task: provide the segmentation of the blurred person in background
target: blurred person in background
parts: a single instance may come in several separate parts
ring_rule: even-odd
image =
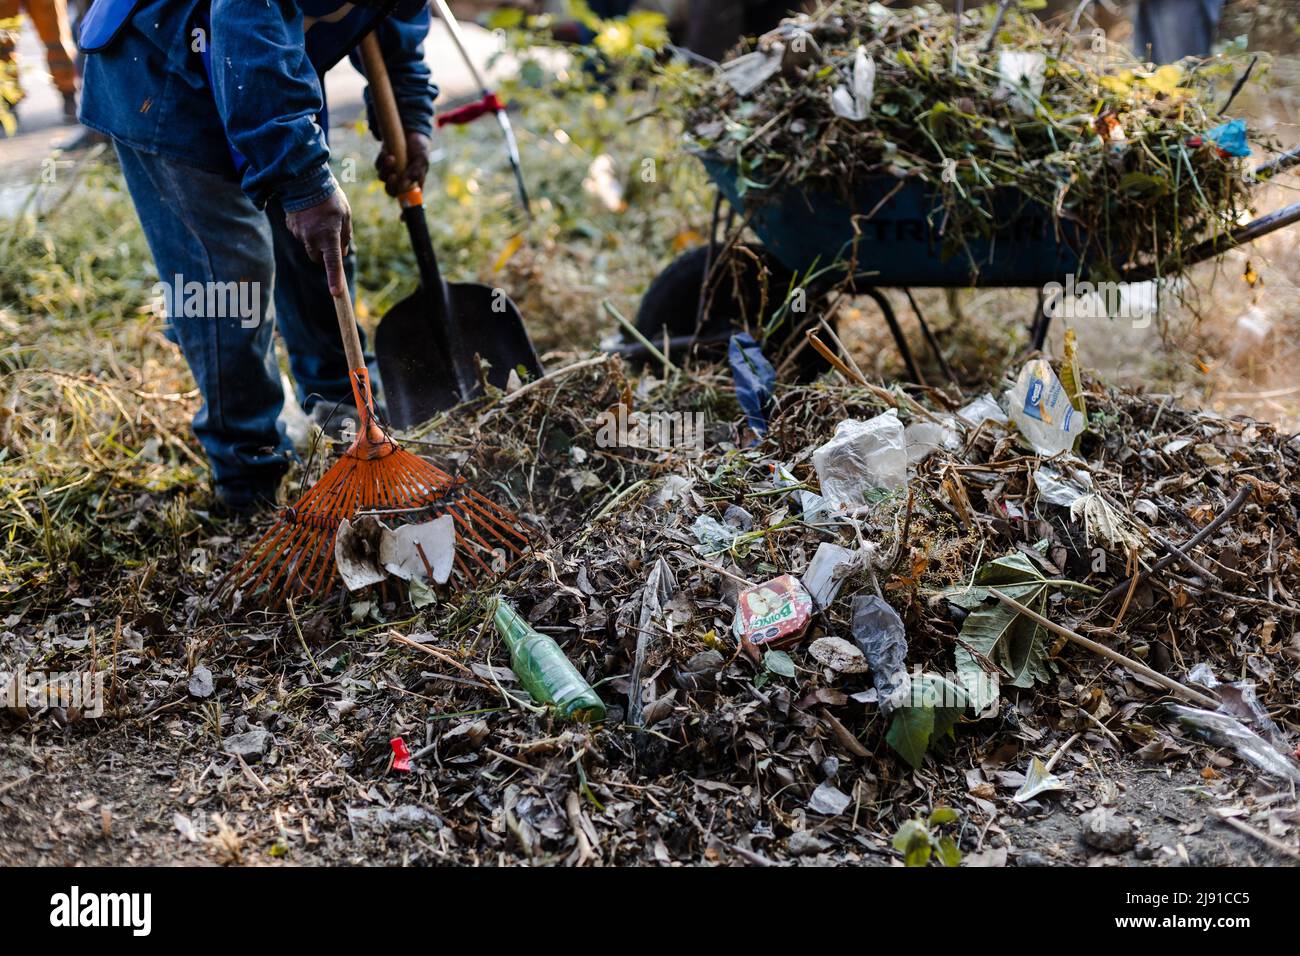
[[[720,60],[745,37],[759,36],[775,28],[782,19],[798,12],[804,4],[787,0],[692,0],[688,5],[687,23],[683,45],[692,51],[715,61]]]
[[[101,143],[107,143],[109,138],[97,130],[83,126],[78,134],[59,144],[58,148],[66,152],[74,152],[84,150]],[[91,7],[93,0],[68,0],[68,10],[71,20],[73,37],[79,36],[81,23]],[[85,55],[79,48],[76,53],[75,64],[78,78],[82,77],[84,67]]]
[[[1204,57],[1210,54],[1216,38],[1224,0],[1140,0],[1134,20],[1134,51],[1140,58],[1160,64],[1171,63],[1188,56]]]
[[[63,113],[65,122],[72,124],[77,122],[78,73],[74,62],[75,49],[70,26],[66,0],[0,0],[0,22],[17,19],[25,11],[46,50],[47,63],[54,84],[63,98]],[[8,72],[21,93],[16,47],[18,31],[0,33],[0,72]]]

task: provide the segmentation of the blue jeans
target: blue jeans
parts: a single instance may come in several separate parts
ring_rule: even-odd
[[[123,173],[160,275],[160,291],[167,306],[166,336],[179,346],[196,380],[203,401],[191,425],[209,460],[218,497],[229,506],[242,507],[273,497],[294,453],[280,418],[284,397],[272,340],[277,324],[287,350],[299,400],[308,413],[321,401],[330,405],[351,395],[347,365],[323,268],[309,260],[301,243],[288,232],[284,213],[274,201],[262,212],[245,196],[237,178],[206,171],[115,142]],[[350,253],[344,264],[351,285],[354,260]]]

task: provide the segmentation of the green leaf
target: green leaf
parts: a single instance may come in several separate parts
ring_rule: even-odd
[[[972,708],[979,714],[1000,697],[1000,679],[997,672],[988,672],[978,659],[965,648],[958,646],[954,652],[955,672],[957,677],[970,696]]]
[[[1043,575],[1038,566],[1024,552],[1016,551],[983,565],[976,571],[975,584],[998,586],[1021,584],[1030,584],[1044,581]]]
[[[796,676],[796,668],[791,658],[786,652],[778,650],[766,651],[763,658],[765,669],[782,677],[792,678]]]
[[[933,709],[921,707],[906,707],[897,710],[886,736],[887,741],[914,769],[920,767],[934,731],[935,713]]]
[[[437,595],[435,591],[420,578],[412,578],[408,583],[408,592],[410,603],[414,609],[419,609],[436,603]]]
[[[1044,628],[1002,604],[984,604],[993,599],[988,588],[994,587],[1026,606],[1044,615],[1051,586],[1038,567],[1023,552],[1016,552],[984,564],[975,575],[975,587],[950,589],[945,595],[946,599],[972,611],[963,623],[960,635],[963,644],[954,653],[956,674],[971,698],[971,705],[978,713],[996,701],[1000,691],[998,675],[988,674],[978,659],[983,657],[995,664],[1011,686],[1029,687],[1050,677]]]
[[[945,835],[938,840],[938,858],[944,867],[954,867],[959,866],[962,855],[953,837]]]
[[[913,688],[912,698],[914,705],[897,709],[885,739],[914,769],[919,768],[927,751],[936,739],[954,736],[953,729],[970,701],[962,688],[937,675],[927,673],[920,676],[921,688]]]
[[[934,808],[929,817],[928,823],[931,827],[943,824],[955,822],[959,819],[959,812],[955,809],[950,807],[943,806]]]
[[[906,851],[911,842],[918,833],[924,838],[928,839],[928,834],[923,824],[918,819],[910,819],[903,823],[895,834],[892,843],[894,849],[901,853]]]
[[[909,867],[924,866],[928,863],[932,850],[931,837],[925,825],[917,819],[912,819],[905,822],[896,833],[893,839],[893,848],[903,855],[905,865]]]

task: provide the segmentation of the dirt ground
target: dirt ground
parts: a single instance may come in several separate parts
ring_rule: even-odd
[[[275,864],[277,847],[295,847],[285,862],[300,865],[392,865],[494,862],[490,855],[469,859],[457,849],[457,832],[428,809],[437,780],[405,785],[380,780],[355,785],[351,794],[330,769],[338,763],[323,752],[298,772],[303,778],[320,769],[317,780],[298,779],[297,793],[269,800],[260,780],[268,773],[226,766],[215,770],[220,754],[144,744],[126,727],[33,750],[12,739],[0,751],[0,775],[12,788],[0,800],[6,841],[0,847],[0,865],[210,865],[224,863]],[[1209,809],[1234,798],[1237,785],[1228,779],[1208,783],[1198,774],[1107,754],[1079,769],[1094,779],[1085,792],[992,819],[961,834],[972,846],[966,865],[1277,866],[1279,859],[1259,843],[1215,820]],[[1080,838],[1079,813],[1102,803],[1133,822],[1138,836],[1133,849],[1117,854],[1092,850]],[[216,807],[258,811],[276,822],[254,832],[225,830],[201,817]],[[889,865],[893,856],[864,822],[860,865]],[[698,857],[685,863],[752,862],[730,848],[705,842]],[[653,848],[629,847],[619,863],[655,863]],[[800,865],[825,865],[833,860],[815,853],[798,858]],[[160,737],[177,736],[177,720],[159,729]],[[373,823],[375,811],[392,811],[393,822]],[[489,817],[483,827],[505,826]],[[339,803],[353,804],[351,814],[338,808]]]

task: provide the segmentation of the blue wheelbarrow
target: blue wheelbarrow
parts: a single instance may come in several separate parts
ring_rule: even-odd
[[[1137,282],[1158,278],[1153,269],[1100,268],[1094,244],[1069,220],[1055,221],[1048,209],[1012,192],[995,196],[992,209],[997,225],[988,237],[975,240],[956,253],[945,256],[940,233],[944,213],[936,190],[922,179],[881,176],[862,183],[850,200],[829,193],[795,189],[752,190],[742,194],[741,177],[733,164],[708,153],[698,155],[718,192],[708,244],[681,254],[653,280],[642,299],[635,324],[642,337],[677,354],[720,352],[737,326],[763,329],[770,344],[774,317],[785,323],[781,349],[798,346],[798,316],[790,314],[791,292],[802,289],[806,313],[816,314],[812,304],[832,289],[870,297],[879,306],[913,382],[922,383],[921,373],[883,288],[903,288],[929,346],[944,372],[953,377],[911,292],[912,288],[1024,287],[1038,289],[1041,297],[1030,330],[1031,348],[1042,349],[1051,322],[1041,290],[1053,283],[1104,277],[1114,281]],[[1300,203],[1294,203],[1193,247],[1182,259],[1188,265],[1208,259],[1300,220]],[[1254,171],[1260,181],[1300,162],[1300,149],[1283,154]],[[655,358],[643,342],[627,335],[614,350],[635,362]],[[740,229],[731,228],[738,214],[760,243],[739,242]],[[722,243],[718,238],[724,201],[729,206]]]

